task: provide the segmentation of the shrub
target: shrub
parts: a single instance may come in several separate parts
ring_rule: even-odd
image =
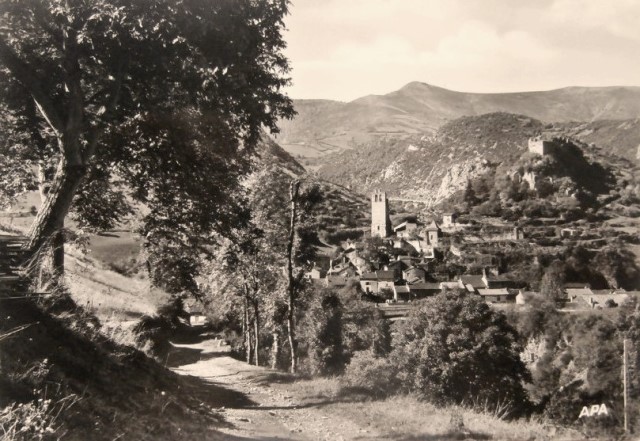
[[[346,369],[343,379],[346,386],[360,392],[379,398],[387,397],[397,392],[400,386],[399,380],[395,374],[396,370],[392,363],[388,358],[380,357],[376,357],[373,351],[360,351],[355,353]]]
[[[423,301],[421,305],[411,311],[406,321],[400,326],[390,359],[394,360],[395,370],[403,384],[411,390],[421,394],[435,404],[458,403],[469,400],[486,403],[491,406],[509,404],[520,407],[512,410],[524,411],[528,401],[521,383],[529,379],[529,374],[519,355],[521,351],[517,333],[507,322],[505,315],[494,311],[482,300],[462,292],[448,291]]]

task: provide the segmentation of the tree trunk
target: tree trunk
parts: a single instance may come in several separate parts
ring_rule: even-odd
[[[271,368],[273,369],[277,369],[278,365],[278,361],[280,357],[280,340],[279,342],[280,337],[278,332],[273,332],[272,336],[273,338],[272,347],[272,351]]]
[[[63,228],[61,228],[55,232],[52,238],[52,267],[53,281],[56,287],[58,286],[64,277],[65,267],[65,237]]]
[[[58,249],[60,254],[64,253],[62,229],[64,225],[64,220],[71,206],[73,198],[86,172],[86,165],[69,164],[66,160],[62,159],[59,164],[51,186],[44,203],[41,207],[30,229],[25,247],[28,251],[28,255],[32,256],[42,251],[49,239],[58,244]],[[56,260],[59,263],[64,264],[64,258]],[[64,270],[63,265],[60,269]],[[55,236],[59,236],[56,240]],[[54,266],[54,274],[56,269]]]
[[[259,306],[257,301],[253,301],[254,311],[254,339],[255,343],[254,354],[254,364],[259,367],[259,351],[260,347],[259,340]]]
[[[296,291],[295,280],[293,274],[293,256],[298,200],[300,181],[292,181],[290,187],[290,199],[291,203],[290,220],[290,225],[287,246],[287,257],[288,297],[287,295],[288,303],[287,324],[288,338],[291,354],[291,362],[290,369],[291,373],[295,373],[297,369],[297,343],[295,337],[295,303]]]
[[[249,365],[251,361],[251,339],[249,327],[249,320],[248,301],[245,296],[243,307],[243,318],[242,329],[245,345],[245,350],[246,361]]]

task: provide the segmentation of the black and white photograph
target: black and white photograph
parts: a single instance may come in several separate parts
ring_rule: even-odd
[[[640,0],[0,0],[0,441],[442,441],[465,440],[518,441],[640,440]]]

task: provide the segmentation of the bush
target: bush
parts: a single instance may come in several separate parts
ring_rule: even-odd
[[[518,334],[507,322],[505,315],[494,311],[482,300],[463,292],[447,291],[423,301],[419,307],[413,309],[398,331],[394,349],[390,355],[399,378],[406,387],[421,394],[430,401],[437,404],[458,403],[471,401],[484,402],[491,406],[510,404],[515,412],[526,410],[528,402],[522,383],[529,379],[529,374],[519,355],[522,349],[518,343]]]
[[[395,374],[396,369],[388,358],[380,357],[376,357],[373,351],[361,351],[355,353],[346,369],[343,379],[346,386],[357,391],[379,398],[387,397],[397,392],[400,386],[399,381]]]

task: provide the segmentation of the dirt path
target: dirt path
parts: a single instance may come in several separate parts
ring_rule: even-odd
[[[265,368],[252,366],[234,359],[227,355],[228,348],[222,347],[217,340],[207,340],[197,344],[175,345],[175,353],[171,353],[173,369],[178,374],[195,376],[208,383],[224,387],[240,393],[247,398],[219,409],[231,426],[219,430],[233,439],[280,440],[316,440],[381,439],[380,435],[346,417],[334,414],[323,408],[323,404],[328,404],[326,397],[306,397],[296,396],[287,389],[286,375]]]

